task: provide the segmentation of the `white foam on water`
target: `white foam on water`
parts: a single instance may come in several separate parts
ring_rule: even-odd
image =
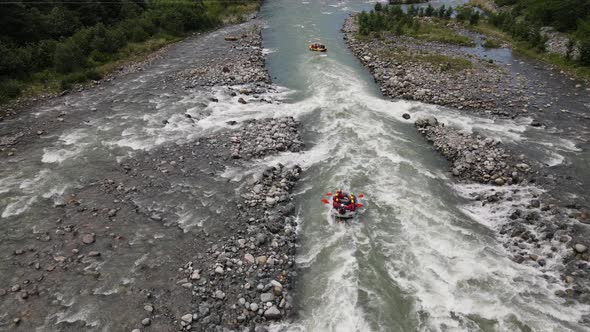
[[[565,158],[564,156],[555,152],[551,151],[549,151],[550,157],[544,162],[547,166],[552,167],[564,164]]]
[[[73,305],[61,312],[57,312],[51,316],[50,315],[51,319],[56,319],[55,324],[66,323],[74,323],[80,321],[84,322],[86,327],[90,328],[99,326],[99,320],[93,320],[93,314],[99,311],[97,307],[88,303],[83,306],[77,306]]]
[[[271,54],[277,52],[277,49],[275,49],[263,48],[262,52],[264,56],[265,55]]]
[[[37,200],[36,196],[31,197],[27,196],[22,196],[18,197],[14,197],[10,199],[3,212],[1,216],[5,218],[12,216],[18,215],[28,210],[31,205]]]
[[[90,143],[82,142],[90,136],[86,129],[75,129],[61,135],[58,142],[56,142],[54,146],[50,147],[44,148],[44,153],[42,157],[42,163],[60,163],[67,159],[75,157],[81,154]]]
[[[411,113],[413,118],[432,114],[445,123],[466,131],[493,133],[504,141],[523,142],[527,124],[467,116],[451,110],[442,113],[438,107],[403,101],[390,102],[374,96],[349,68],[340,66],[337,70],[330,68],[332,59],[326,58],[321,65],[308,61],[304,70],[325,72],[318,80],[309,82],[314,94],[297,104],[300,114],[318,114],[309,128],[319,135],[318,144],[299,156],[286,153],[266,158],[265,163],[280,162],[286,164],[303,160],[306,169],[323,164],[320,175],[309,175],[307,181],[316,182],[327,174],[333,184],[339,179],[367,177],[356,190],[370,193],[371,208],[362,226],[371,233],[373,246],[380,248],[386,259],[382,263],[391,279],[413,303],[418,331],[458,331],[483,329],[482,324],[493,322],[496,330],[516,330],[521,324],[536,330],[577,330],[582,328],[578,323],[589,307],[577,304],[565,307],[562,300],[553,294],[563,286],[545,280],[537,268],[512,262],[507,252],[495,238],[496,231],[511,207],[510,203],[479,209],[471,205],[454,208],[453,190],[439,182],[447,177],[443,171],[403,156],[417,146],[403,137],[405,133],[399,131],[403,113]],[[342,242],[349,235],[346,229],[332,226],[326,231],[324,224],[315,219],[303,221],[307,242],[296,261],[304,268],[319,274],[316,280],[328,279],[333,285],[342,285],[342,290],[326,288],[302,300],[314,302],[313,308],[304,311],[296,321],[273,326],[275,331],[367,331],[375,329],[366,320],[366,309],[357,303],[359,289],[357,269],[358,263],[354,254],[361,244],[356,239]],[[525,205],[537,188],[519,188],[525,192],[511,203]],[[328,262],[322,253],[335,247],[339,248],[332,253],[338,262]],[[322,105],[320,114],[306,110],[311,105]],[[380,293],[368,288],[368,296],[379,299]],[[484,188],[472,187],[463,191],[474,192]],[[387,315],[387,312],[378,312],[371,315]],[[547,265],[560,261],[558,256]],[[362,149],[355,146],[357,142],[362,142]],[[330,269],[322,276],[323,269]],[[312,222],[311,230],[306,224]],[[343,308],[345,318],[339,311]],[[370,310],[385,310],[375,307]]]

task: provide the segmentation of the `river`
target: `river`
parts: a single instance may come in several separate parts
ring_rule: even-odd
[[[551,164],[567,162],[579,149],[567,139],[556,139],[553,133],[529,132],[527,119],[493,120],[431,105],[383,99],[373,79],[346,47],[339,30],[349,13],[371,8],[372,3],[347,0],[268,0],[263,5],[259,16],[267,23],[263,34],[269,72],[279,91],[262,97],[281,99],[283,103],[239,103],[222,88],[212,88],[219,100],[211,104],[211,93],[177,86],[170,79],[175,72],[195,64],[195,53],[220,52],[213,46],[223,35],[215,33],[183,42],[148,69],[98,87],[48,102],[22,117],[51,123],[60,111],[72,127],[38,134],[31,148],[1,162],[0,182],[2,266],[0,280],[6,290],[13,284],[31,285],[29,279],[43,281],[42,299],[35,301],[5,296],[0,304],[0,328],[18,314],[30,320],[20,324],[21,330],[74,331],[86,330],[115,331],[138,325],[144,314],[145,290],[153,290],[158,316],[160,300],[173,318],[191,303],[190,293],[183,298],[175,282],[177,269],[193,257],[193,242],[201,232],[226,212],[236,189],[225,180],[278,163],[302,165],[305,174],[295,190],[301,240],[296,262],[300,269],[295,291],[297,307],[295,319],[271,326],[273,331],[588,331],[581,322],[589,307],[567,302],[553,293],[564,288],[557,283],[560,254],[549,260],[545,271],[529,265],[514,263],[496,234],[511,206],[494,211],[465,198],[485,186],[455,184],[449,176],[448,165],[412,126],[415,117],[435,114],[439,120],[468,131],[477,130],[534,153]],[[165,178],[171,183],[164,190],[157,186],[161,173],[140,178],[121,177],[118,161],[135,157],[160,161],[149,151],[174,143],[186,143],[228,127],[227,121],[290,115],[300,120],[307,148],[300,153],[283,153],[225,171],[223,182],[183,176]],[[152,181],[133,203],[139,209],[166,212],[164,222],[155,222],[126,209],[120,200],[85,189],[105,182],[112,175],[128,182]],[[360,217],[351,223],[334,223],[320,199],[338,187],[366,196]],[[77,232],[98,232],[95,247],[101,250],[101,259],[76,258],[80,244],[77,233],[71,236],[58,226],[62,218],[77,221]],[[78,199],[91,203],[97,210],[79,211],[53,208]],[[309,52],[306,46],[315,41],[328,45],[327,54]],[[514,198],[525,201],[541,188],[526,187]],[[51,266],[66,260],[74,270],[49,273]],[[122,207],[116,216],[86,220],[101,215],[113,205]],[[10,126],[19,126],[19,120],[9,120],[0,127],[3,134],[11,133]],[[71,191],[79,191],[78,197],[61,197]],[[155,318],[151,330],[165,330],[169,325],[159,329]],[[403,120],[403,113],[410,113],[412,120]]]
[[[556,331],[588,329],[577,323],[588,308],[574,305],[565,306],[553,293],[558,287],[549,283],[537,269],[513,263],[495,236],[496,218],[488,210],[467,204],[458,192],[466,193],[470,188],[449,185],[445,163],[436,156],[410,123],[402,119],[402,113],[431,113],[445,118],[435,107],[402,101],[388,102],[381,97],[372,79],[348,50],[339,31],[343,21],[351,11],[368,10],[372,4],[349,1],[267,1],[260,14],[269,23],[264,35],[265,45],[270,51],[267,63],[274,82],[297,91],[292,97],[302,115],[311,149],[295,160],[308,168],[299,194],[302,242],[298,262],[303,271],[298,286],[299,315],[293,324],[276,326],[277,330],[300,331]],[[332,222],[320,200],[326,192],[340,187],[367,195],[365,211],[354,224],[340,224]],[[450,112],[446,117],[453,124],[470,129],[487,130],[497,137],[518,141],[525,130],[521,123],[493,122]],[[327,44],[327,54],[311,54],[304,46],[315,41]]]

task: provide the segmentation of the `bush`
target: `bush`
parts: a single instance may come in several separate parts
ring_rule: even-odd
[[[41,70],[52,66],[54,62],[54,56],[55,52],[58,42],[54,40],[41,40],[34,49],[34,56],[32,60],[34,69],[37,70]]]
[[[34,45],[28,45],[20,47],[16,47],[15,45],[8,45],[0,43],[0,75],[4,75],[11,74],[15,77],[21,77],[32,69],[34,65],[35,49]]]
[[[57,71],[61,73],[68,73],[78,69],[83,68],[86,64],[86,58],[84,53],[82,49],[75,43],[74,39],[69,39],[64,42],[57,45],[54,56],[54,66]]]
[[[586,22],[579,22],[578,28],[576,32],[576,37],[577,37],[580,49],[580,63],[586,66],[590,66],[590,21]]]
[[[23,84],[17,80],[11,79],[8,79],[0,81],[0,101],[6,101],[6,100],[18,97],[22,93]]]
[[[587,39],[580,42],[580,59],[579,59],[581,64],[586,66],[590,66],[590,39]]]
[[[95,70],[91,69],[86,71],[80,71],[69,74],[60,80],[60,88],[63,90],[68,90],[72,88],[76,84],[83,83],[90,80],[98,80],[103,77]]]
[[[469,20],[469,24],[472,25],[476,25],[478,24],[480,19],[480,15],[478,11],[474,11],[470,16]]]
[[[486,38],[482,45],[485,48],[499,48],[500,46],[500,45],[496,40],[488,38],[487,40]]]

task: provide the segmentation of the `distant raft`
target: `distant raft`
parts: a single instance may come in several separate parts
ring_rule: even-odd
[[[310,51],[321,52],[326,52],[327,50],[326,46],[322,44],[316,43],[309,45],[309,47]]]

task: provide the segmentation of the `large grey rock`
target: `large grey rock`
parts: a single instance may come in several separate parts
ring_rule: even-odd
[[[417,119],[415,122],[415,126],[421,128],[429,127],[430,126],[434,126],[438,125],[438,121],[435,117],[431,116],[429,116],[429,117]]]
[[[587,251],[587,247],[585,245],[581,244],[575,244],[574,246],[574,250],[578,253],[585,253]]]
[[[282,316],[280,310],[275,306],[270,307],[272,308],[267,309],[264,313],[264,317],[268,319],[280,319],[281,317]]]

